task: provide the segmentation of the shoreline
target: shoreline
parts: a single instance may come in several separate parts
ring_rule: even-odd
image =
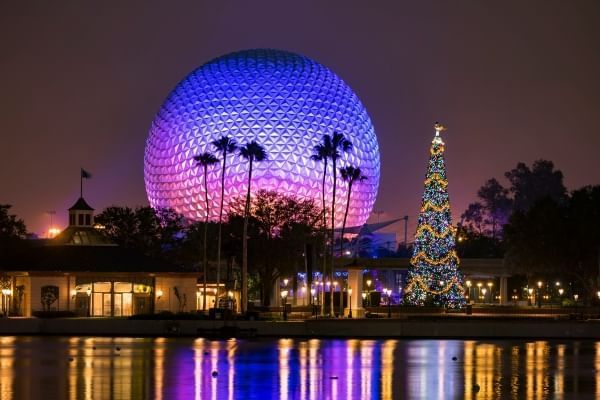
[[[108,318],[58,318],[54,319],[14,318],[0,320],[0,335],[123,336],[175,337],[180,336],[214,338],[224,339],[232,337],[325,338],[350,338],[373,339],[405,338],[410,339],[549,339],[600,339],[600,320],[576,320],[560,318],[512,316],[459,317],[432,316],[383,319],[317,319],[290,321],[196,320],[135,320]]]

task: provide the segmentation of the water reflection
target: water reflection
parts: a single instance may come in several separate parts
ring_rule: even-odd
[[[216,341],[199,338],[120,338],[0,337],[0,400],[50,398],[81,399],[245,399],[317,400],[324,399],[445,399],[449,398],[480,399],[537,399],[600,398],[600,342],[590,341],[519,341],[341,340],[238,340]]]

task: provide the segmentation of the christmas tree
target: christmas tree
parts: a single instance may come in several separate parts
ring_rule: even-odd
[[[456,230],[451,223],[451,215],[444,158],[444,142],[439,134],[446,129],[436,122],[435,127],[436,133],[430,148],[430,158],[425,183],[425,188],[415,238],[411,267],[409,268],[405,290],[404,303],[412,305],[433,305],[451,308],[462,308],[465,304],[464,290],[462,276],[458,269],[459,259],[455,250],[455,240]]]

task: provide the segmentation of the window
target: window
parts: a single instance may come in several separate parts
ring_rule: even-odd
[[[59,298],[59,289],[57,286],[53,286],[49,285],[50,286],[41,286],[41,302],[43,306],[44,311],[49,311],[58,309],[57,306],[53,306],[54,302],[55,304]]]
[[[87,225],[91,225],[91,216],[90,214],[86,214],[85,217],[85,224]]]
[[[78,225],[84,225],[84,218],[83,214],[78,214]]]

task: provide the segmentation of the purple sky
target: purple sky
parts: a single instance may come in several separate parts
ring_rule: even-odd
[[[264,47],[279,48],[303,54],[331,68],[355,90],[371,116],[379,140],[382,164],[380,189],[375,209],[384,211],[380,220],[408,214],[412,219],[409,230],[413,234],[421,197],[433,122],[440,119],[449,128],[445,136],[450,195],[455,221],[474,198],[477,190],[488,177],[500,177],[520,161],[530,164],[537,158],[551,159],[563,172],[569,189],[600,182],[600,136],[595,125],[600,107],[600,3],[595,1],[466,1],[376,2],[302,2],[302,8],[291,2],[166,2],[138,1],[108,2],[0,2],[0,118],[2,125],[0,152],[0,203],[10,203],[32,231],[44,236],[50,221],[47,210],[56,210],[55,225],[66,226],[66,210],[79,196],[79,169],[81,165],[95,176],[85,184],[85,197],[98,211],[109,205],[147,205],[143,177],[143,150],[149,126],[163,100],[180,79],[210,59],[235,50]],[[401,223],[394,229],[403,232]]]

